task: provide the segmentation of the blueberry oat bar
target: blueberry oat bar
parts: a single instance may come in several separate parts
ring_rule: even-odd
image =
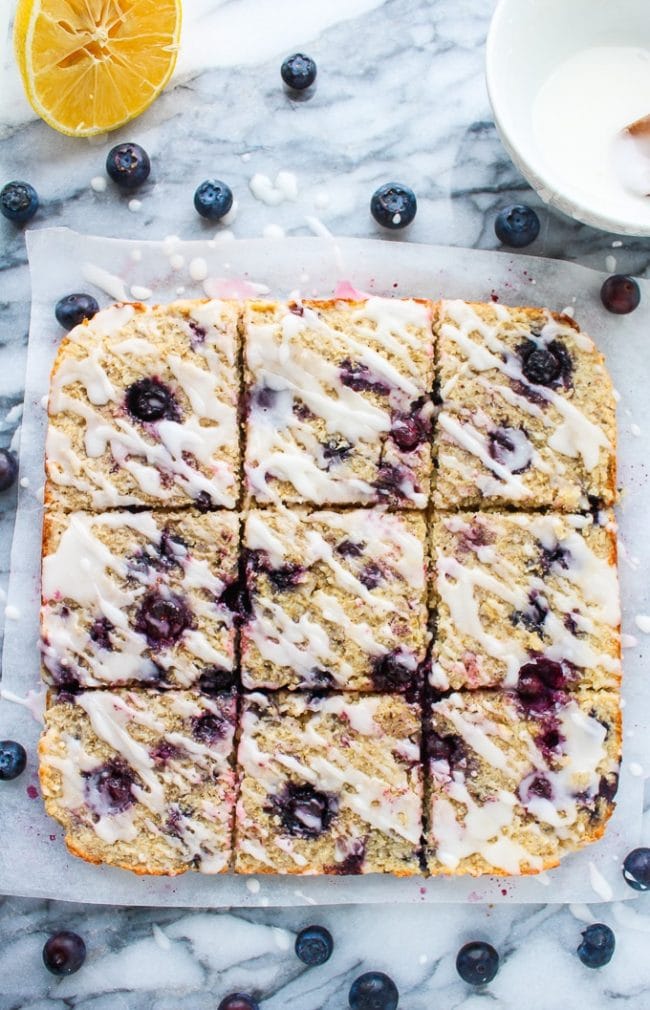
[[[235,795],[235,775],[232,764],[236,706],[232,693],[209,697],[190,692],[124,691],[90,691],[51,697],[39,747],[41,784],[47,812],[62,824],[69,851],[90,862],[111,864],[142,874],[178,874],[192,868],[208,874],[227,870],[231,855],[231,834]]]
[[[437,635],[433,650],[431,682],[437,690],[503,686],[513,689],[531,664],[542,658],[559,687],[591,686],[597,689],[617,689],[620,679],[620,610],[616,563],[616,539],[613,515],[604,510],[595,517],[591,514],[437,513],[430,529],[433,579],[432,605],[437,609]]]
[[[432,874],[534,873],[556,865],[564,855],[600,838],[613,809],[618,780],[621,741],[619,701],[615,693],[585,690],[573,695],[553,688],[540,677],[534,685],[532,677],[518,692],[480,690],[452,694],[433,703],[427,743],[429,774],[427,786],[428,836],[428,867]]]
[[[238,493],[239,443],[237,409],[238,383],[236,364],[238,341],[238,308],[230,302],[196,301],[151,308],[141,304],[114,305],[74,329],[61,344],[51,378],[46,459],[47,476],[46,501],[66,510],[85,509],[98,510],[118,506],[177,506],[195,503],[200,507],[235,507]]]
[[[432,303],[413,300],[370,298],[364,302],[323,301],[279,303],[247,302],[244,312],[247,406],[246,482],[249,495],[256,503],[357,504],[389,503],[401,507],[424,508],[428,501],[432,466],[430,440],[433,374]]]
[[[441,406],[434,440],[438,466],[434,504],[441,509],[510,505],[528,509],[551,508],[570,511],[587,508],[593,499],[608,505],[615,499],[615,399],[602,357],[589,339],[570,318],[539,309],[442,301],[436,325]]]
[[[249,614],[242,627],[242,681],[246,687],[401,691],[418,686],[428,644],[425,557],[426,527],[422,516],[413,512],[390,513],[381,508],[341,512],[270,509],[251,511],[246,520],[244,538]]]
[[[41,635],[44,678],[58,687],[134,686],[187,687],[196,683],[210,692],[233,682],[235,624],[228,604],[237,578],[239,525],[234,513],[163,512],[159,513],[115,510],[101,514],[77,512],[71,514],[51,513],[46,518],[43,550]]]
[[[281,693],[270,695],[255,693],[244,698],[238,758],[240,785],[235,834],[236,871],[240,873],[349,874],[380,872],[407,875],[418,873],[422,806],[422,775],[420,761],[420,708],[397,695],[332,695],[328,697]]]

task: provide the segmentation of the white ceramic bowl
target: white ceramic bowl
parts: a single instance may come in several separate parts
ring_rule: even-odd
[[[557,169],[544,157],[535,140],[532,119],[533,102],[541,85],[557,65],[579,51],[592,46],[614,45],[650,48],[650,0],[500,0],[493,16],[487,41],[486,64],[487,85],[496,125],[504,145],[515,164],[544,201],[577,220],[608,231],[631,235],[650,235],[650,214],[638,216],[632,212],[613,212],[608,200],[585,194],[562,179],[560,153]]]

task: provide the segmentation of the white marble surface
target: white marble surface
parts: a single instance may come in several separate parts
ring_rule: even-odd
[[[89,182],[102,172],[108,142],[74,141],[58,136],[33,118],[23,98],[7,51],[0,92],[0,178],[28,178],[38,189],[44,205],[33,226],[62,224],[98,234],[158,238],[174,233],[184,238],[211,236],[217,230],[197,217],[192,208],[193,187],[206,176],[217,175],[230,183],[240,206],[229,230],[237,237],[261,235],[268,226],[279,226],[289,234],[308,234],[314,215],[336,235],[378,235],[367,208],[372,190],[392,178],[411,184],[418,196],[420,211],[408,234],[397,239],[494,248],[494,209],[518,197],[539,205],[503,151],[494,130],[483,81],[483,47],[493,0],[319,0],[301,5],[285,0],[187,0],[182,56],[172,86],[145,116],[110,139],[136,139],[150,152],[154,168],[135,212],[111,187],[97,194]],[[106,909],[6,898],[0,907],[0,1008],[80,1007],[101,1010],[122,1006],[135,1010],[212,1007],[231,989],[252,990],[265,1010],[295,1005],[302,1010],[345,1008],[349,984],[362,969],[388,970],[399,985],[405,1010],[461,1007],[472,1010],[488,1000],[503,1010],[608,1008],[618,999],[635,1010],[650,1007],[650,963],[646,955],[650,899],[643,896],[631,903],[577,909],[537,906],[450,906],[271,910],[215,913]],[[19,419],[29,302],[24,236],[1,220],[0,443],[8,445]],[[618,239],[542,211],[542,234],[530,252],[570,259],[601,268],[618,268],[648,275],[650,241]],[[502,953],[502,969],[486,994],[470,991],[454,974],[457,947],[470,938],[488,938]],[[89,959],[80,973],[64,981],[54,980],[40,964],[40,950],[49,930],[75,928],[88,941]],[[617,932],[617,952],[609,967],[599,972],[585,969],[574,956],[584,915],[610,922]],[[310,921],[327,923],[337,941],[333,959],[320,969],[306,970],[293,956],[293,932]],[[318,60],[319,76],[314,95],[295,103],[281,90],[280,59],[300,47]],[[255,172],[274,177],[282,170],[296,173],[298,199],[270,207],[254,198],[248,184]],[[14,499],[10,492],[0,499],[0,566],[5,580]]]

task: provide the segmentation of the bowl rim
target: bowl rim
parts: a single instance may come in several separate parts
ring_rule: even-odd
[[[618,218],[608,215],[587,199],[581,202],[561,191],[556,182],[551,182],[542,169],[535,167],[519,151],[511,131],[506,128],[498,110],[498,97],[499,87],[496,82],[500,31],[508,8],[515,0],[498,0],[490,22],[486,43],[485,70],[486,86],[496,128],[503,145],[511,159],[545,204],[556,208],[572,219],[614,234],[642,237],[650,236],[650,224],[642,225],[630,217]]]

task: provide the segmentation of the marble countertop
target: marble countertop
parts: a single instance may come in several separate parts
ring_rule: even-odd
[[[145,115],[109,139],[138,140],[152,156],[153,174],[134,204],[111,189],[96,191],[90,180],[101,175],[109,140],[73,141],[58,135],[34,118],[22,94],[6,39],[7,4],[0,20],[2,75],[0,122],[2,180],[25,177],[37,187],[44,206],[32,226],[66,225],[81,231],[138,238],[248,237],[269,234],[306,235],[323,225],[335,235],[379,236],[368,210],[370,195],[380,183],[396,179],[412,186],[420,201],[416,221],[398,240],[495,249],[494,209],[518,199],[540,205],[505,153],[495,131],[483,78],[484,43],[494,0],[334,0],[299,5],[286,0],[186,0],[182,53],[172,85]],[[11,898],[0,900],[0,1009],[62,1007],[157,1010],[214,1008],[225,992],[252,991],[264,1009],[334,1010],[346,1006],[349,985],[362,970],[384,969],[398,982],[403,1010],[461,1007],[472,1010],[485,1000],[505,1010],[605,1008],[620,1000],[635,1010],[650,1007],[650,964],[646,952],[650,920],[650,896],[622,904],[563,907],[539,905],[447,905],[199,911],[103,908]],[[23,234],[1,219],[0,445],[17,444],[29,310],[29,283]],[[541,208],[542,233],[530,253],[569,259],[602,269],[650,274],[650,241],[604,234]],[[488,939],[501,952],[501,970],[485,994],[472,991],[455,975],[455,952],[467,939]],[[42,968],[40,952],[48,933],[65,927],[83,934],[90,954],[81,972],[59,981]],[[194,186],[214,174],[232,186],[238,205],[234,221],[217,229],[193,213]],[[583,921],[604,920],[616,930],[618,950],[607,969],[590,972],[574,956]],[[311,921],[326,924],[335,937],[335,954],[324,967],[308,970],[293,955],[294,932]],[[278,70],[283,57],[299,48],[314,57],[320,69],[315,91],[294,102],[282,90]],[[248,183],[257,172],[274,180],[280,170],[296,174],[297,196],[272,207],[254,197]],[[14,500],[12,491],[0,498],[0,587],[6,585]],[[644,841],[650,842],[650,821],[646,818]]]

